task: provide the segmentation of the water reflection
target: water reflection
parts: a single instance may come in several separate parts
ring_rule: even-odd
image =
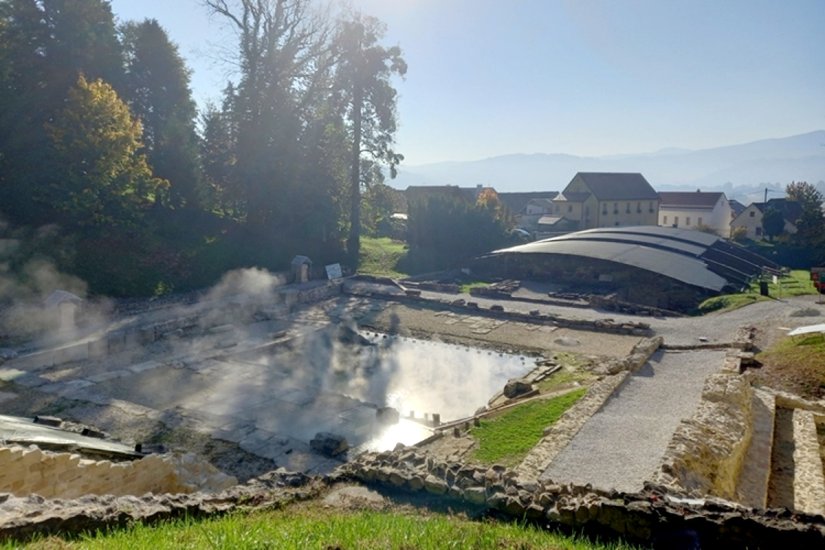
[[[419,420],[439,413],[442,423],[470,416],[504,386],[508,379],[523,376],[533,368],[535,362],[525,357],[433,341],[370,333],[363,333],[362,345],[339,345],[334,354],[335,369],[325,385],[327,390],[344,394],[362,401],[395,408],[404,417],[413,416]],[[378,450],[391,449],[397,443],[411,444],[429,436],[429,430],[416,421],[403,419],[398,424],[386,427],[366,444],[368,448]]]

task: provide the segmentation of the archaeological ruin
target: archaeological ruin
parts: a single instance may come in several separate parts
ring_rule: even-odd
[[[154,301],[90,304],[71,298],[72,327],[57,307],[59,333],[21,332],[0,354],[0,539],[22,539],[34,532],[64,532],[188,514],[205,515],[244,507],[245,503],[314,498],[343,483],[358,483],[380,492],[427,495],[475,510],[645,543],[679,535],[709,541],[758,546],[779,541],[812,547],[825,541],[825,403],[753,384],[755,346],[807,321],[798,312],[811,306],[813,296],[757,303],[744,309],[706,317],[675,316],[652,303],[620,308],[548,291],[540,285],[512,280],[464,293],[446,281],[400,281],[367,277],[305,282],[301,269],[290,285],[254,269],[232,275],[212,291]],[[515,463],[491,464],[477,458],[476,427],[524,404],[575,394],[575,401]]]

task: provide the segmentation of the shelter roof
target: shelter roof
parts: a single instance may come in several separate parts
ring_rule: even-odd
[[[774,263],[724,239],[707,233],[678,228],[651,226],[622,227],[591,229],[495,251],[492,255],[522,254],[564,255],[603,260],[634,267],[659,274],[686,284],[714,292],[721,292],[727,286],[741,287],[754,277],[760,274],[764,267],[778,267]]]

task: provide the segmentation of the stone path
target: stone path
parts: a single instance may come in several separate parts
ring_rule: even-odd
[[[648,364],[632,376],[584,426],[572,441],[547,468],[541,477],[563,483],[591,484],[598,488],[633,492],[642,489],[644,481],[651,479],[679,422],[691,416],[699,403],[705,378],[722,367],[725,352],[704,350],[678,353],[656,353]]]

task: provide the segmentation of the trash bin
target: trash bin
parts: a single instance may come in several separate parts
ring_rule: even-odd
[[[765,296],[769,296],[768,282],[766,281],[760,281],[759,285],[760,291],[760,295]]]

